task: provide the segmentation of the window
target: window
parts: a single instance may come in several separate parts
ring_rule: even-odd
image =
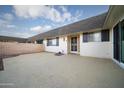
[[[36,40],[37,44],[43,44],[43,39],[39,40]]]
[[[47,46],[59,46],[59,37],[58,37],[51,39],[47,39]]]
[[[101,32],[98,32],[94,34],[94,36],[93,40],[96,42],[100,42],[101,40]]]
[[[95,34],[91,33],[88,35],[88,42],[93,42],[94,40],[93,39],[93,35]]]
[[[84,33],[83,36],[83,42],[88,42],[88,33]]]
[[[103,41],[101,42],[108,41],[109,41],[109,30],[103,30],[99,32],[91,32],[83,33],[83,42],[100,42]]]
[[[101,40],[101,32],[93,32],[95,33],[92,32],[90,33],[84,33],[83,36],[83,42],[100,42]]]
[[[109,41],[109,29],[105,29],[107,30],[103,30],[101,31],[102,41]]]
[[[52,45],[52,41],[53,40],[49,39],[47,41],[47,46],[48,46]]]

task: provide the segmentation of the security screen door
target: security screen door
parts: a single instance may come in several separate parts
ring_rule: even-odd
[[[77,52],[77,37],[71,37],[71,52]]]

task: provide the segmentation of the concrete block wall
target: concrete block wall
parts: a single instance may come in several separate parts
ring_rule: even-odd
[[[1,57],[6,56],[10,56],[24,54],[32,53],[36,53],[44,51],[44,45],[40,44],[25,43],[19,43],[5,42],[0,42],[0,57],[3,56]]]

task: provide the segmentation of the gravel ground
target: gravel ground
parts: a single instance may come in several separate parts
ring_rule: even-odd
[[[98,87],[102,88],[107,87],[105,88],[112,87],[124,87],[124,70],[110,60],[108,59],[93,58],[89,57],[84,57],[77,55],[68,55],[56,56],[52,53],[48,53],[44,52],[42,53],[38,53],[22,55],[10,58],[7,58],[3,60],[4,62],[4,71],[0,71],[0,87],[22,87],[26,88],[31,87],[31,88],[34,87],[57,88],[70,88],[74,87],[79,88],[85,87],[87,88]]]

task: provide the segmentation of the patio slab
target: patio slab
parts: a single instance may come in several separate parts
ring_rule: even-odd
[[[89,87],[87,88],[94,87],[99,87],[103,88],[114,87],[124,87],[124,70],[119,67],[119,66],[112,62],[112,60],[108,59],[104,59],[88,57],[84,57],[77,55],[68,55],[56,56],[52,53],[51,53],[41,52],[43,53],[38,53],[22,55],[10,58],[7,58],[3,60],[4,62],[4,71],[0,71],[0,87],[36,87],[58,88],[56,87],[65,88],[70,88],[75,87],[80,88]]]

